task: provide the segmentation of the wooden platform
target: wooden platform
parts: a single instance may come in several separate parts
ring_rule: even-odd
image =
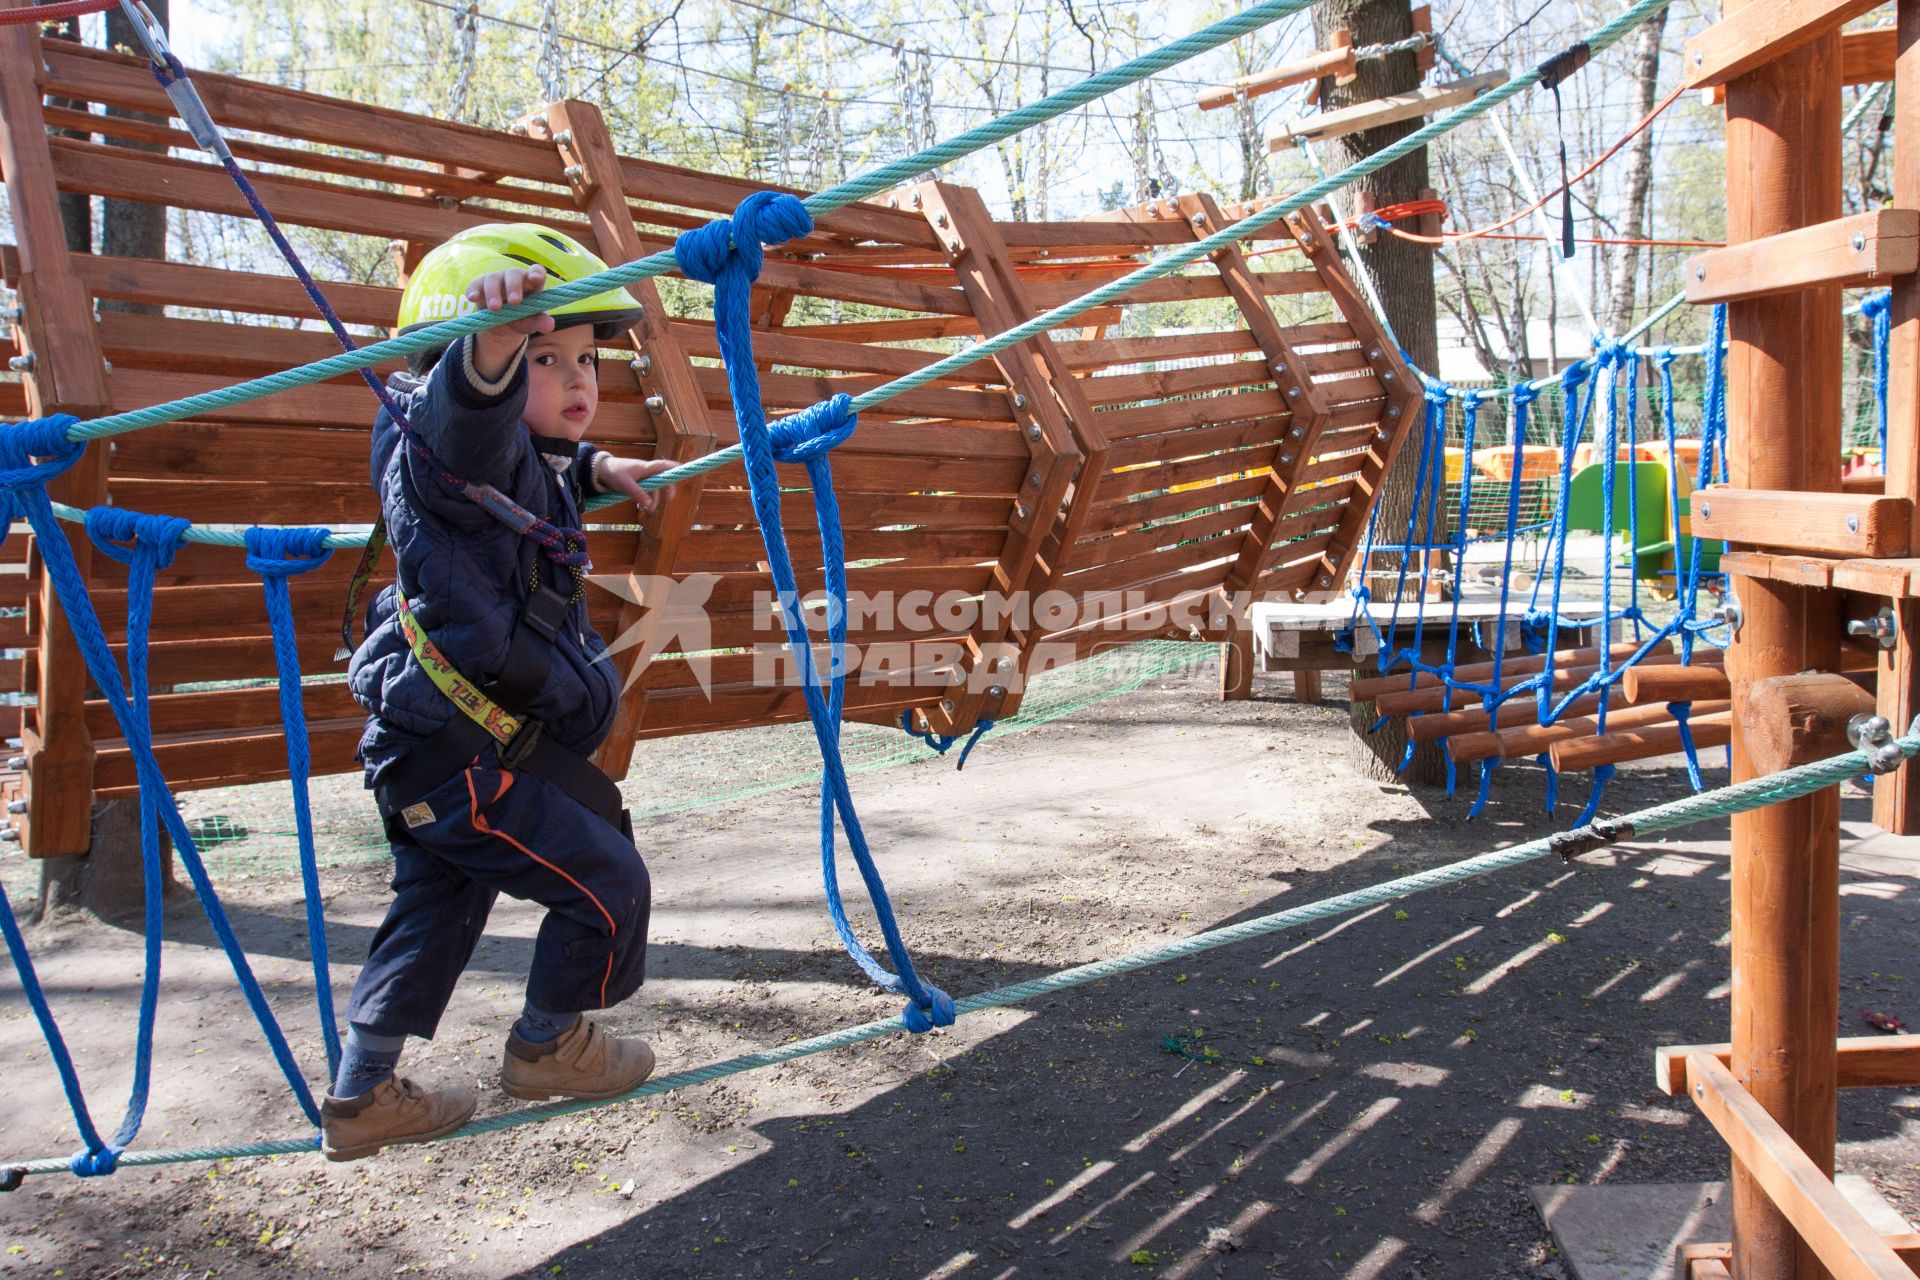
[[[1372,627],[1355,626],[1351,654],[1335,654],[1332,638],[1356,620],[1355,605],[1349,598],[1323,602],[1256,602],[1251,609],[1255,654],[1262,672],[1301,670],[1301,662],[1330,659],[1321,669],[1368,667],[1379,649]],[[1490,655],[1496,641],[1489,628],[1503,618],[1498,598],[1469,598],[1459,602],[1460,656],[1471,662]],[[1382,633],[1391,633],[1397,618],[1403,641],[1410,643],[1423,605],[1410,601],[1398,603],[1368,602],[1367,613]],[[1424,606],[1426,637],[1444,646],[1456,606],[1450,601],[1427,601]],[[1504,650],[1509,656],[1523,653],[1521,623],[1510,605],[1503,625],[1505,632]],[[1561,617],[1579,620],[1598,618],[1604,607],[1594,601],[1562,601]],[[1616,621],[1613,639],[1619,639],[1622,627]]]

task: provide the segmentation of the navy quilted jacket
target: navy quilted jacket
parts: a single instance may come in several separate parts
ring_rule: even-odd
[[[550,587],[570,591],[568,573],[545,558],[534,540],[516,533],[452,487],[406,443],[391,417],[382,409],[372,433],[371,473],[412,612],[452,665],[483,687],[499,676],[535,566]],[[591,493],[592,446],[536,439],[519,418],[526,396],[526,361],[521,359],[500,383],[488,385],[474,372],[465,340],[447,352],[425,379],[398,374],[388,383],[417,433],[455,477],[491,484],[528,510],[558,525],[580,526],[582,494]],[[368,609],[366,638],[353,656],[348,677],[354,697],[370,713],[359,751],[371,787],[384,767],[461,713],[420,668],[398,626],[392,585],[381,591]],[[618,677],[581,600],[559,637],[545,686],[531,705],[517,709],[542,721],[552,739],[584,755],[598,747],[609,731],[619,696]]]

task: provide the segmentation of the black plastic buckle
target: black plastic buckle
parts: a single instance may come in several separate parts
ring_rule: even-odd
[[[553,641],[566,621],[571,605],[571,598],[543,584],[538,585],[529,595],[520,615],[521,622],[549,642]]]
[[[523,722],[521,729],[505,744],[499,748],[499,757],[503,766],[510,770],[519,767],[522,761],[535,750],[544,731],[543,721],[528,719]]]

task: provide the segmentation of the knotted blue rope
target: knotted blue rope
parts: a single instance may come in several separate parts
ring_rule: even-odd
[[[310,741],[306,721],[297,634],[288,579],[320,568],[331,556],[325,528],[250,528],[245,531],[248,568],[261,577],[274,644],[283,725],[298,838],[300,867],[317,1006],[330,1075],[337,1074],[341,1049],[334,1009],[324,906],[319,880],[309,788],[311,766]]]
[[[843,395],[824,402],[784,423],[777,439],[766,422],[752,346],[749,312],[751,286],[763,263],[763,245],[782,243],[810,232],[813,220],[798,199],[773,192],[755,192],[744,199],[733,215],[680,235],[674,253],[686,276],[714,285],[716,331],[733,402],[752,503],[761,530],[789,647],[799,666],[803,694],[822,758],[821,837],[823,875],[832,925],[851,957],[879,987],[910,999],[901,1019],[908,1030],[921,1031],[953,1022],[953,1000],[919,978],[899,931],[882,878],[872,858],[850,794],[840,748],[841,712],[844,700],[847,605],[844,548],[827,455],[854,430],[850,401]],[[823,694],[781,519],[778,459],[806,464],[821,540],[828,600],[829,667],[827,692]],[[869,893],[895,971],[889,973],[860,943],[846,917],[838,885],[835,827],[836,812]]]
[[[1888,389],[1890,366],[1890,338],[1891,332],[1890,291],[1881,291],[1867,296],[1860,304],[1861,313],[1872,321],[1875,397],[1877,412],[1877,436],[1883,473],[1887,470],[1888,402]]]
[[[903,731],[924,743],[937,754],[944,756],[959,739],[958,735],[937,734],[930,730],[922,731],[913,728],[913,710],[907,709],[902,712],[900,722]],[[963,769],[972,749],[986,733],[996,727],[996,721],[984,718],[977,721],[971,733],[967,736],[956,764],[956,770]]]
[[[159,768],[146,725],[135,712],[82,577],[44,489],[47,482],[76,465],[85,447],[66,438],[75,419],[61,414],[52,418],[0,425],[0,488],[9,492],[17,513],[26,518],[37,538],[47,579],[51,582],[89,672],[116,719],[133,759],[142,792],[158,797],[159,812],[246,999],[275,1058],[309,1121],[318,1127],[319,1111],[202,863],[190,833]],[[69,1087],[69,1101],[84,1105],[75,1088]],[[129,597],[130,621],[136,601]]]

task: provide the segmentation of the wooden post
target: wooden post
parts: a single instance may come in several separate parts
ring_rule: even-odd
[[[1732,818],[1732,1073],[1824,1173],[1832,1174],[1835,1133],[1834,1056],[1838,971],[1838,791],[1832,789]],[[1731,345],[1727,366],[1730,480],[1734,489],[1835,492],[1839,486],[1840,296],[1829,286],[1728,304]],[[1838,35],[1825,35],[1730,82],[1727,100],[1728,240],[1735,244],[1834,219],[1840,212]],[[1746,706],[1757,682],[1809,669],[1838,671],[1840,625],[1835,599],[1826,592],[1762,578],[1736,577],[1732,583],[1745,617],[1726,659],[1735,706]],[[1737,1160],[1732,1169],[1735,1273],[1743,1280],[1813,1280],[1824,1273],[1814,1255],[1749,1171]],[[1732,726],[1733,781],[1760,776],[1750,727],[1743,716]],[[1729,17],[1747,6],[1747,0],[1728,0]]]
[[[30,412],[37,417],[58,413],[95,417],[107,411],[109,396],[91,299],[70,265],[41,108],[42,46],[35,26],[0,26],[0,65],[13,70],[0,78],[0,174],[7,184],[22,266],[19,290],[33,362],[27,382]],[[37,703],[32,729],[24,729],[27,803],[22,844],[31,856],[80,855],[90,847],[94,749],[83,718],[88,680],[83,659],[60,610],[51,581],[41,575]],[[94,506],[105,498],[109,449],[95,445],[75,467],[48,487],[53,498],[81,507]],[[84,578],[91,566],[91,544],[77,525],[66,534],[79,570]]]
[[[1891,281],[1889,370],[1884,495],[1909,500],[1912,523],[1909,546],[1920,546],[1920,444],[1920,277],[1908,274]],[[1896,48],[1893,65],[1897,139],[1908,145],[1895,147],[1893,197],[1896,208],[1920,209],[1920,146],[1916,146],[1916,108],[1920,106],[1920,7],[1907,2],[1898,6]],[[1920,634],[1920,600],[1896,595],[1892,601],[1900,643],[1882,653],[1879,664],[1878,711],[1902,732],[1920,715],[1920,661],[1913,642]],[[1877,779],[1873,795],[1875,823],[1897,835],[1920,834],[1920,769],[1905,766],[1893,775]]]
[[[624,683],[619,708],[596,763],[616,780],[626,776],[646,704],[646,690],[635,672],[658,628],[669,620],[668,601],[640,596],[659,593],[674,569],[680,546],[692,524],[704,480],[697,478],[676,484],[646,521],[629,571],[630,597],[623,601],[612,644],[619,646],[611,658]],[[667,315],[652,280],[628,286],[644,310],[628,331],[637,351],[632,369],[652,412],[656,433],[656,456],[684,462],[713,451],[715,435],[689,359],[669,328]],[[603,255],[612,261],[630,261],[646,255],[623,191],[620,163],[598,107],[572,100],[549,105],[542,122],[560,149],[577,198],[588,215]]]

